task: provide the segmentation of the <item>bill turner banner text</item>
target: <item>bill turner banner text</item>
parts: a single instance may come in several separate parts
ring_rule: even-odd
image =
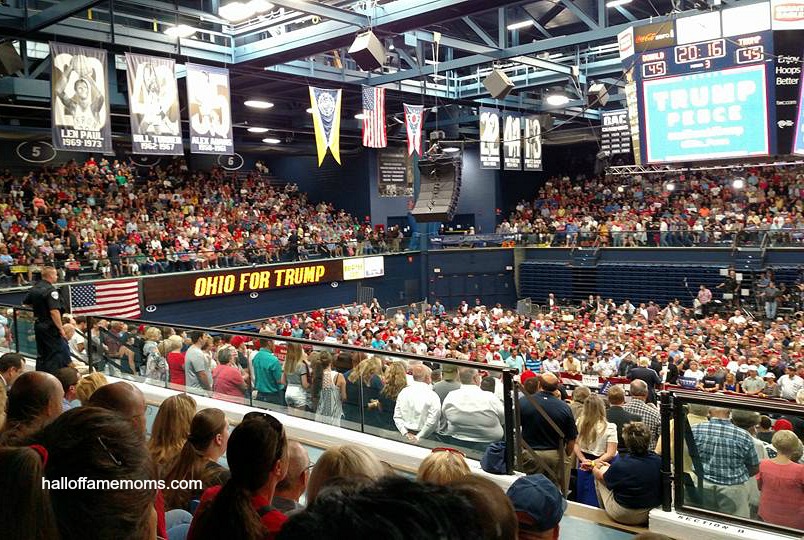
[[[52,65],[52,127],[53,145],[56,150],[66,150],[111,153],[112,147],[109,107],[107,53],[103,50],[50,42]]]
[[[158,304],[249,293],[334,282],[370,278],[384,275],[384,260],[382,256],[331,260],[324,260],[301,264],[290,264],[259,267],[250,267],[228,271],[199,274],[180,274],[145,279],[141,280],[145,305]]]
[[[162,58],[126,53],[127,77],[133,152],[137,154],[164,155],[183,155],[183,150],[180,117],[180,107],[173,59]]]

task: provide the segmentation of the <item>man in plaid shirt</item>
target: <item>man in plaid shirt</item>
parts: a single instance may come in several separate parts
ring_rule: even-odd
[[[749,492],[747,484],[749,478],[755,476],[759,470],[759,459],[753,440],[748,433],[731,423],[730,418],[731,411],[726,408],[712,407],[710,411],[710,420],[696,425],[691,428],[699,459],[704,472],[703,487],[703,504],[704,508],[727,514],[749,518]]]
[[[635,379],[630,384],[630,399],[623,408],[628,413],[638,416],[648,429],[651,435],[649,446],[649,450],[653,452],[660,434],[660,426],[661,422],[659,412],[655,405],[647,403],[649,394],[649,390],[646,382],[640,379]]]

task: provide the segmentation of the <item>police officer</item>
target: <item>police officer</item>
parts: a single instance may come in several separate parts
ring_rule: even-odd
[[[70,362],[67,352],[65,332],[62,325],[61,316],[63,308],[59,292],[54,286],[58,279],[56,268],[48,266],[42,270],[42,278],[30,289],[23,302],[26,305],[32,306],[36,322],[34,328],[38,354],[36,364],[36,370],[54,373],[60,368],[68,366]]]

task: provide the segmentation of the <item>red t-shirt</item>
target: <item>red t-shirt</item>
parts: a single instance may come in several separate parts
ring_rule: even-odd
[[[168,354],[166,359],[169,367],[169,382],[174,385],[185,386],[185,371],[184,367],[185,363],[185,355],[177,350]]]
[[[243,392],[241,388],[244,383],[240,370],[232,365],[217,365],[212,374],[213,382],[213,398],[240,403],[243,403],[244,399]]]
[[[263,540],[273,540],[287,519],[286,515],[270,507],[270,501],[261,496],[254,496],[251,501],[253,507],[260,515],[260,519],[267,532]],[[195,513],[195,518],[197,518],[202,512],[207,510],[223,486],[218,485],[209,488],[203,493],[198,507]],[[193,540],[194,536],[194,528],[198,519],[193,520],[187,536],[187,540]]]

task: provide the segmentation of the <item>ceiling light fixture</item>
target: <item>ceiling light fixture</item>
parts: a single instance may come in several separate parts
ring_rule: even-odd
[[[313,109],[311,107],[306,109],[306,113],[311,114],[313,113]]]
[[[735,189],[739,190],[744,188],[745,186],[745,180],[741,178],[738,178],[733,181],[732,186]]]
[[[218,15],[222,18],[230,22],[239,22],[268,11],[273,8],[273,4],[264,0],[252,0],[247,2],[239,2],[241,1],[230,2],[219,8]]]
[[[362,120],[366,118],[366,115],[363,113],[357,113],[359,114],[355,114],[354,117],[355,119]]]
[[[558,107],[566,105],[570,101],[568,96],[562,93],[553,93],[546,96],[546,101],[549,105]]]
[[[246,131],[253,133],[265,133],[269,131],[269,129],[264,127],[249,127]]]
[[[281,140],[276,138],[265,138],[261,141],[267,144],[280,144],[281,142]]]
[[[530,27],[534,25],[533,21],[527,20],[526,21],[522,21],[515,23],[509,24],[507,27],[508,30],[515,30]]]
[[[445,147],[443,150],[443,152],[448,153],[455,153],[460,152],[460,148],[456,147]]]
[[[268,109],[273,108],[274,104],[270,102],[259,100],[248,100],[244,102],[245,106],[258,109]]]
[[[634,0],[610,0],[606,2],[606,7],[608,8],[612,8],[628,4],[632,2]]]
[[[666,190],[670,192],[674,191],[676,186],[675,185],[673,182],[668,182],[665,187],[666,187]]]
[[[197,29],[188,25],[180,24],[181,25],[173,26],[169,27],[164,30],[164,33],[169,36],[175,38],[188,38],[192,36],[196,33]]]

